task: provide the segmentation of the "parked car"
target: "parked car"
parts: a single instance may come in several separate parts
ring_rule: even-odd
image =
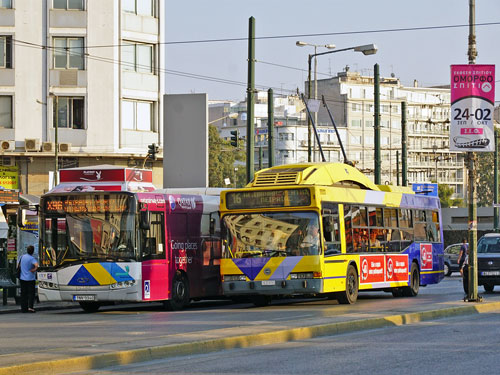
[[[489,292],[493,291],[495,285],[500,285],[500,233],[488,233],[479,239],[477,249],[477,253],[478,281],[478,285],[483,285],[485,291]]]
[[[447,246],[444,252],[444,276],[450,276],[454,272],[459,272],[459,262],[458,264],[460,249],[463,243],[458,243]]]

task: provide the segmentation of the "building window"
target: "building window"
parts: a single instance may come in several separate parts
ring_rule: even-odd
[[[132,13],[138,15],[146,16],[150,16],[155,17],[155,0],[123,0],[122,2],[123,10],[128,13]]]
[[[0,0],[0,8],[2,8],[11,9],[12,7],[12,0]]]
[[[281,133],[279,133],[279,140],[282,141],[293,141],[294,139],[294,135],[293,133],[283,132]]]
[[[361,112],[362,108],[362,104],[358,103],[352,103],[352,111],[355,112]]]
[[[153,73],[153,45],[149,44],[128,43],[126,41],[122,47],[122,62],[124,70],[129,70],[134,71],[140,73]]]
[[[0,96],[0,128],[12,128],[12,122],[13,124],[12,117],[12,97],[10,96]]]
[[[84,98],[80,97],[67,97],[59,96],[55,98],[53,109],[54,107],[53,116],[53,128],[57,123],[59,128],[84,129]]]
[[[0,36],[0,68],[11,68],[12,66],[12,37],[10,36]]]
[[[144,131],[153,131],[153,102],[127,100],[123,100],[122,105],[122,128],[126,129]]]
[[[66,37],[59,38],[54,38],[54,68],[63,69],[73,69],[84,70],[84,39],[79,37],[72,38]]]
[[[73,10],[83,10],[84,8],[83,0],[53,0],[53,7],[54,9]]]

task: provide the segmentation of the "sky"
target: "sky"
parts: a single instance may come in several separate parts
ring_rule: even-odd
[[[165,0],[166,94],[207,93],[209,100],[245,100],[248,70],[248,39],[249,17],[255,17],[255,83],[257,88],[266,90],[271,87],[276,95],[289,94],[297,90],[304,91],[304,82],[307,78],[307,55],[314,52],[314,46],[298,47],[294,44],[299,40],[314,44],[335,44],[338,49],[373,43],[379,48],[377,54],[369,56],[351,50],[318,57],[318,79],[331,77],[348,66],[350,70],[373,76],[374,64],[379,63],[381,77],[390,77],[392,73],[405,85],[412,85],[415,79],[420,86],[447,85],[450,80],[450,64],[468,64],[468,38],[469,0],[317,0],[308,2],[303,0],[187,0],[179,1]],[[497,23],[493,25],[476,26],[477,57],[476,64],[500,64],[500,0],[475,0],[476,24]],[[496,105],[500,104],[500,72],[496,73]],[[392,31],[387,30],[416,28],[420,30]],[[328,51],[318,46],[317,52]]]

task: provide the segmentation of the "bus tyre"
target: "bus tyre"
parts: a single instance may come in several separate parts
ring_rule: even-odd
[[[272,297],[270,296],[263,295],[259,295],[257,296],[252,296],[251,299],[252,303],[257,307],[263,307],[267,306],[271,303]]]
[[[92,313],[97,312],[101,305],[97,302],[79,302],[81,308],[87,313]]]
[[[417,263],[413,262],[411,267],[410,278],[410,285],[406,287],[403,287],[403,296],[408,297],[414,297],[418,295],[420,283],[420,275]]]
[[[348,266],[346,277],[346,291],[338,293],[338,302],[341,304],[353,304],[357,301],[359,286],[358,279],[358,275],[355,268],[352,264]]]
[[[188,305],[190,300],[189,293],[189,284],[187,279],[182,273],[178,272],[174,278],[172,288],[171,298],[172,299],[165,301],[165,308],[171,311],[176,311],[181,310]]]

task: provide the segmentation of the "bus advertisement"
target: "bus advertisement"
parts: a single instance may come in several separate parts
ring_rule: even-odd
[[[229,296],[248,296],[257,305],[267,305],[273,297],[301,295],[327,296],[347,305],[357,301],[358,291],[379,290],[390,292],[395,296],[417,296],[420,286],[436,283],[443,279],[443,250],[440,203],[437,197],[416,194],[409,188],[375,184],[355,168],[339,163],[310,163],[278,166],[256,172],[254,180],[244,188],[221,192],[221,216],[222,248],[221,271],[224,295]]]
[[[163,301],[166,308],[176,310],[183,308],[193,298],[221,296],[220,269],[221,248],[218,217],[219,195],[181,194],[167,193],[163,190],[148,191],[135,182],[133,186],[143,192],[130,191],[130,185],[124,185],[118,191],[116,181],[105,181],[104,172],[88,168],[86,176],[102,176],[98,184],[85,182],[85,190],[74,186],[71,191],[60,186],[41,197],[40,208],[39,297],[41,301],[77,301],[86,312],[96,311],[102,304],[117,301],[139,302],[144,301]],[[105,191],[110,185],[113,190]]]

